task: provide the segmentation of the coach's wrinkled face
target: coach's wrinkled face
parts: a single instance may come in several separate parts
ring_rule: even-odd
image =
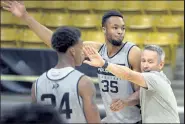
[[[164,65],[164,62],[160,61],[159,62],[159,57],[157,53],[157,52],[149,50],[145,50],[142,52],[141,59],[141,71],[143,72],[156,71],[160,71]]]
[[[77,44],[76,43],[74,47],[75,51],[75,55],[74,57],[75,61],[75,65],[77,66],[80,66],[82,63],[84,59],[83,47],[83,43],[81,39],[80,38]]]
[[[114,16],[110,17],[107,21],[105,25],[105,27],[103,27],[103,29],[105,36],[108,41],[109,42],[113,45],[116,46],[120,46],[122,43],[125,33],[125,24],[122,18],[117,16]]]

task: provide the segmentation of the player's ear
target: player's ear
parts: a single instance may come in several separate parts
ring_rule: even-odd
[[[102,29],[104,33],[105,35],[106,33],[106,28],[104,27],[102,27]]]
[[[75,51],[74,47],[70,47],[69,49],[69,53],[70,52],[72,56],[75,56]]]
[[[164,60],[160,62],[159,65],[160,70],[162,70],[164,66],[165,62]]]

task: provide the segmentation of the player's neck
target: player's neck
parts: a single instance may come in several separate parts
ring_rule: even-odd
[[[68,67],[75,67],[75,63],[73,58],[70,56],[64,54],[60,55],[62,54],[58,55],[58,62],[56,66],[54,67],[57,69]]]
[[[122,48],[123,44],[119,46],[115,46],[108,42],[106,43],[107,49],[107,54],[109,57],[113,56]]]

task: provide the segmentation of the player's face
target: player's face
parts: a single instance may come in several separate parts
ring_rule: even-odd
[[[125,33],[125,24],[122,18],[120,17],[119,17],[114,16],[110,17],[107,21],[105,25],[106,25],[104,30],[105,32],[106,37],[108,41],[109,42],[113,45],[116,46],[120,46],[122,43]]]
[[[160,71],[162,69],[163,63],[161,62],[159,63],[158,55],[157,52],[148,50],[144,50],[142,53],[141,58],[141,71],[143,72],[156,71]]]
[[[83,43],[81,39],[80,39],[76,45],[75,46],[75,55],[74,60],[75,58],[75,64],[76,66],[80,66],[82,63],[84,59],[83,47]]]

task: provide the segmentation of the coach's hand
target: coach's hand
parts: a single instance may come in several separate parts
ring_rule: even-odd
[[[98,52],[92,47],[89,46],[85,46],[83,49],[85,56],[87,56],[88,57],[90,61],[86,60],[82,63],[85,63],[95,67],[102,67],[103,66],[105,62]]]
[[[119,111],[124,108],[125,104],[123,100],[118,99],[114,99],[111,105],[110,104],[110,109],[115,112],[118,111]]]
[[[16,16],[16,17],[23,18],[26,13],[27,15],[27,12],[25,6],[22,1],[17,2],[19,1],[2,1],[3,5],[3,9],[4,9],[11,12],[12,14]]]

